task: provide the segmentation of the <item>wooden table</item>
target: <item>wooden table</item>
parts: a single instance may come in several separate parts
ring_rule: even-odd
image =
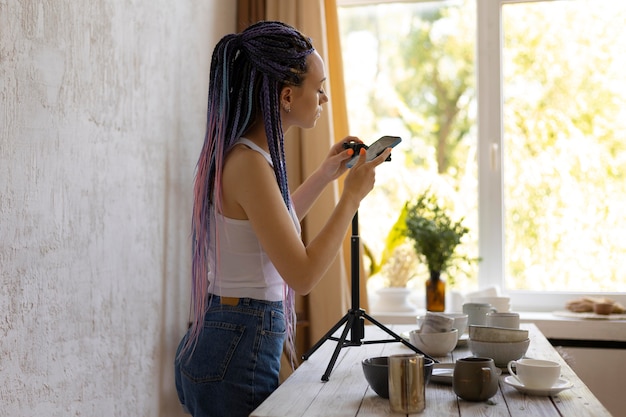
[[[252,413],[251,417],[348,416],[398,416],[390,412],[389,401],[376,395],[365,380],[361,365],[363,358],[413,352],[409,348],[398,342],[369,344],[342,348],[328,382],[322,382],[321,378],[325,371],[337,342],[328,340],[285,381],[273,394]],[[426,409],[415,416],[577,416],[602,417],[611,415],[560,356],[534,324],[523,324],[522,328],[529,329],[531,342],[526,356],[557,361],[562,365],[562,376],[573,383],[573,387],[552,397],[530,396],[521,393],[502,381],[509,374],[505,372],[500,376],[499,390],[495,396],[484,402],[469,402],[456,397],[451,385],[430,382],[426,388]],[[472,355],[466,346],[459,346],[448,357],[436,358],[441,362],[453,362],[459,358]],[[376,326],[367,325],[363,341],[384,339],[387,335]],[[399,335],[413,329],[415,325],[387,325],[389,329]]]

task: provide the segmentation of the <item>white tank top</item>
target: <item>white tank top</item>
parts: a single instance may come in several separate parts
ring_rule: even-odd
[[[214,294],[226,297],[251,298],[270,301],[283,301],[285,283],[263,249],[248,220],[230,219],[212,210],[214,216],[211,220],[211,230],[218,235],[213,234],[217,239],[211,239],[209,251],[209,291]],[[271,156],[261,148],[248,139],[242,138],[237,142],[245,145],[263,155],[268,162],[272,166]],[[301,233],[300,225],[293,204],[289,209],[297,234]],[[218,241],[217,248],[214,244]]]

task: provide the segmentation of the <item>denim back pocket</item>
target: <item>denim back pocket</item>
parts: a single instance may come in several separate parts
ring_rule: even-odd
[[[189,358],[190,350],[181,360],[181,370],[184,375],[195,383],[218,381],[223,379],[229,364],[242,337],[246,327],[238,324],[210,321],[204,323],[204,327],[198,339],[198,342],[192,354]]]

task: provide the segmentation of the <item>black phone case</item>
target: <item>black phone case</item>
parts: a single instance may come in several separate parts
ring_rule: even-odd
[[[403,140],[397,136],[383,136],[373,143],[367,148],[366,160],[370,161],[374,159],[387,148],[394,147],[399,144]],[[358,161],[359,155],[356,155],[347,162],[346,167],[351,168]]]

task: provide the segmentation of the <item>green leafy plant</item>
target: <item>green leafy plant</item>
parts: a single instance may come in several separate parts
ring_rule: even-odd
[[[463,238],[470,230],[463,225],[463,218],[457,221],[453,221],[448,214],[446,207],[439,203],[436,195],[427,190],[413,203],[407,202],[404,208],[406,213],[404,233],[412,241],[415,251],[422,261],[426,263],[430,273],[438,275],[446,271],[453,261],[458,260],[472,261],[467,257],[455,254],[455,250]]]

